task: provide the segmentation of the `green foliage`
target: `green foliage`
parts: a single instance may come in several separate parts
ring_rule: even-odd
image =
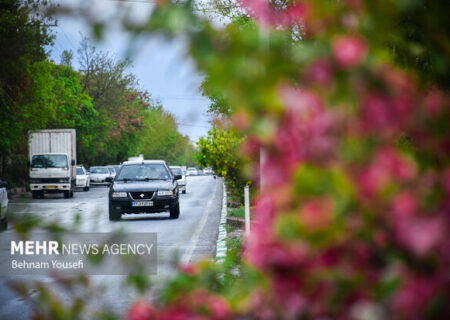
[[[48,106],[43,106],[39,103],[46,100],[45,75],[41,77],[37,76],[38,63],[46,59],[47,55],[45,46],[51,44],[52,38],[46,26],[46,17],[40,20],[36,18],[31,19],[30,16],[36,8],[38,1],[31,1],[7,0],[0,3],[0,57],[0,176],[11,181],[11,187],[17,178],[24,173],[22,168],[26,168],[26,157],[22,156],[26,153],[26,134],[27,130],[38,128],[52,116]],[[9,167],[12,162],[16,163],[14,171]]]
[[[220,176],[224,177],[230,185],[230,187],[240,189],[246,184],[246,180],[242,176],[243,162],[238,153],[240,147],[244,139],[238,135],[236,131],[213,127],[208,133],[207,137],[202,137],[198,142],[199,152],[197,155],[196,159],[200,167],[211,167]]]
[[[139,147],[140,153],[144,154],[144,157],[150,159],[163,159],[172,165],[183,165],[190,166],[194,164],[193,156],[195,152],[194,147],[189,143],[189,138],[182,135],[177,131],[177,125],[173,116],[162,108],[162,106],[154,106],[148,110],[143,124],[145,129],[141,138]]]

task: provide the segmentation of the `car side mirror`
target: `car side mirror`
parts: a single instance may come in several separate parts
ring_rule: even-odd
[[[177,180],[178,180],[182,179],[182,175],[177,174],[177,175],[174,176],[174,179]]]
[[[74,166],[75,164],[75,160],[71,160],[71,165]]]
[[[105,181],[111,183],[113,182],[113,178],[111,177],[106,177]]]

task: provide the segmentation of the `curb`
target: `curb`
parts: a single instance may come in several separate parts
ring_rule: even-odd
[[[222,208],[218,234],[216,254],[216,262],[219,263],[223,263],[225,259],[227,251],[227,246],[226,242],[227,232],[225,227],[227,222],[226,218],[227,216],[227,199],[225,183],[223,183],[223,193]]]

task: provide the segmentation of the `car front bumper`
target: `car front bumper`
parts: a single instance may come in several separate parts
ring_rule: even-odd
[[[34,184],[30,184],[30,190],[33,191],[40,191],[42,190],[48,192],[54,192],[67,191],[71,189],[70,187],[71,187],[70,183],[42,183],[36,184],[32,183]]]
[[[110,206],[116,210],[122,213],[154,213],[168,211],[179,201],[175,198],[158,198],[151,200],[141,200],[143,201],[136,200],[132,200],[128,198],[120,199],[122,198],[115,198],[110,200]],[[154,203],[150,206],[140,206],[136,207],[132,206],[132,202],[150,202]]]

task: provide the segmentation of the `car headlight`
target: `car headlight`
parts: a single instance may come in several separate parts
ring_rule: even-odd
[[[113,192],[112,197],[115,198],[120,198],[127,197],[127,192]]]
[[[160,190],[162,191],[158,191],[157,194],[159,196],[171,196],[173,195],[173,191],[167,190]]]

